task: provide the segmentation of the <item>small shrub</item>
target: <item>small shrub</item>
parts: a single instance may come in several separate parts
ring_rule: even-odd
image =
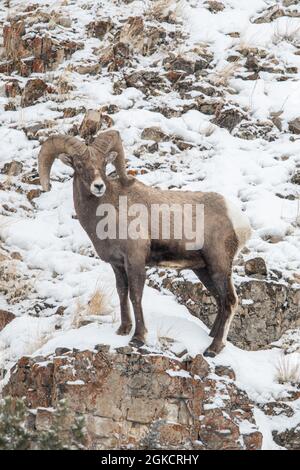
[[[57,407],[53,412],[53,418],[51,424],[47,430],[40,430],[29,428],[29,413],[23,401],[19,399],[14,399],[11,397],[7,397],[0,402],[0,450],[79,450],[85,448],[85,434],[84,427],[85,425],[83,417],[75,417],[73,425],[69,426],[66,419],[70,416],[65,400],[59,402]]]
[[[277,379],[279,383],[284,384],[288,383],[293,384],[300,384],[300,363],[296,360],[294,356],[288,355],[282,355],[279,360],[277,366],[276,364]]]

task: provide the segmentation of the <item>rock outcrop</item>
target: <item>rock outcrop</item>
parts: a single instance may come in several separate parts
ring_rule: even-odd
[[[236,287],[239,303],[228,337],[235,345],[244,349],[256,350],[269,345],[280,338],[283,333],[290,329],[300,326],[299,310],[300,306],[300,289],[296,288],[273,281],[268,281],[257,277],[250,280],[245,281]],[[149,275],[149,282],[151,286],[159,288],[163,287],[175,294],[179,302],[184,304],[193,315],[201,319],[207,326],[211,327],[216,316],[217,308],[215,300],[200,282],[192,281],[181,276],[176,276],[171,272],[160,271],[161,277]]]
[[[9,311],[3,310],[0,309],[0,331],[2,331],[5,327],[7,325],[15,318],[15,315]]]
[[[31,34],[26,34],[26,26],[23,19],[15,19],[5,24],[3,31],[3,41],[5,52],[6,60],[0,64],[0,73],[5,73],[9,74],[16,70],[23,76],[28,76],[32,73],[42,73],[49,69],[53,69],[65,58],[70,56],[77,50],[83,47],[83,44],[68,39],[60,40],[48,34],[41,34],[37,31],[31,31]]]
[[[119,449],[123,448],[170,449],[249,449],[259,450],[262,444],[262,434],[258,431],[253,415],[253,406],[247,395],[236,387],[233,380],[234,374],[231,369],[219,368],[214,375],[208,364],[200,354],[191,360],[185,361],[156,354],[143,354],[128,347],[118,348],[116,352],[109,352],[109,346],[99,345],[95,351],[71,351],[65,348],[57,350],[55,355],[46,357],[22,357],[12,370],[10,379],[2,394],[14,397],[24,397],[26,405],[34,410],[34,426],[38,429],[45,429],[51,422],[53,415],[49,407],[55,408],[61,399],[66,399],[70,410],[69,419],[71,424],[76,415],[85,417],[88,449]]]

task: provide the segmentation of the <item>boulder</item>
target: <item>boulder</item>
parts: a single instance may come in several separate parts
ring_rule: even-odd
[[[141,137],[142,139],[147,140],[152,140],[156,142],[160,142],[167,141],[168,139],[168,135],[163,132],[159,127],[154,127],[156,126],[152,127],[146,128],[142,131]]]
[[[45,93],[47,89],[47,84],[41,79],[31,79],[29,80],[28,80],[23,91],[22,96],[21,103],[22,107],[25,107],[30,106],[36,103],[38,99],[42,97]]]
[[[248,275],[255,275],[260,274],[258,275],[266,276],[267,274],[267,269],[266,264],[264,259],[260,257],[255,257],[257,258],[250,259],[245,262],[245,273]]]
[[[31,189],[27,194],[27,198],[31,203],[33,200],[34,199],[40,197],[40,196],[42,192],[40,188],[35,188],[37,189]]]
[[[22,91],[20,86],[18,80],[14,79],[15,80],[11,80],[5,84],[5,93],[8,98],[14,98],[17,96],[22,94]]]
[[[13,320],[14,320],[15,316],[14,314],[8,311],[4,310],[0,310],[0,331],[2,331],[5,327],[7,325]]]
[[[298,171],[292,176],[291,181],[291,183],[298,185],[300,185],[300,171]]]
[[[25,22],[21,19],[15,19],[5,23],[3,30],[3,43],[6,57],[6,61],[0,64],[0,72],[10,74],[16,69],[22,76],[28,76],[32,73],[42,73],[49,69],[55,68],[65,58],[67,58],[77,50],[83,48],[83,44],[69,39],[62,39],[53,37],[49,34],[42,34],[38,31],[32,30],[30,35],[26,34]]]
[[[19,176],[22,172],[23,168],[23,164],[20,162],[16,161],[12,161],[12,162],[5,163],[0,173],[11,176]]]
[[[294,134],[300,134],[300,118],[296,118],[288,123],[289,131]]]
[[[249,350],[255,350],[265,347],[278,340],[286,331],[300,326],[299,310],[300,306],[300,288],[290,286],[269,280],[262,279],[258,278],[249,280],[239,283],[236,287],[239,302],[238,307],[229,332],[229,340],[237,346]],[[217,306],[215,300],[199,281],[185,278],[183,274],[162,270],[153,270],[148,276],[149,284],[158,289],[165,288],[174,294],[179,302],[187,306],[191,314],[203,321],[208,327],[212,327],[217,311]]]
[[[205,5],[207,5],[208,10],[213,13],[217,13],[224,10],[225,7],[223,3],[219,1],[213,0],[207,0],[209,1],[205,2]]]
[[[265,10],[259,17],[253,20],[253,23],[258,24],[265,23],[269,23],[285,15],[285,14],[284,10],[278,7],[278,5],[274,5]]]
[[[298,425],[290,429],[288,429],[282,432],[274,431],[273,434],[273,438],[276,443],[281,446],[284,447],[289,450],[300,450],[300,425]]]
[[[217,125],[220,127],[225,128],[229,130],[229,132],[232,132],[233,130],[245,117],[244,113],[238,108],[234,106],[229,106],[227,105],[218,110],[216,116],[212,121],[212,123]]]
[[[85,139],[87,143],[91,143],[96,133],[100,130],[101,126],[101,112],[96,110],[88,110],[85,115],[79,129],[79,133],[81,137]]]
[[[102,19],[89,23],[87,26],[88,33],[93,37],[95,37],[99,39],[103,39],[106,34],[112,29],[113,25],[109,17],[108,18]]]

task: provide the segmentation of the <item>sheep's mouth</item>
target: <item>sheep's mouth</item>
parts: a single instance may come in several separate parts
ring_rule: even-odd
[[[104,180],[98,179],[97,179],[91,184],[90,189],[91,192],[94,196],[99,197],[103,196],[106,190],[106,186],[103,181]]]
[[[95,190],[91,191],[94,196],[98,197],[102,197],[104,195],[105,191],[105,189],[101,189],[103,190]]]

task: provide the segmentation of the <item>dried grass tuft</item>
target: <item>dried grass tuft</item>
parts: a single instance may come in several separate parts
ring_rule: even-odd
[[[209,77],[211,83],[216,86],[227,86],[229,82],[229,80],[233,78],[235,73],[241,66],[242,65],[236,62],[232,62],[234,63],[230,63],[222,68],[221,70],[217,71]]]
[[[82,326],[85,321],[89,321],[90,317],[101,316],[111,316],[113,324],[116,320],[116,315],[114,310],[111,304],[111,300],[113,293],[113,288],[109,288],[108,286],[101,285],[100,286],[98,282],[95,290],[87,304],[84,304],[81,299],[77,299],[72,323],[75,328]]]
[[[293,356],[289,355],[282,355],[278,361],[278,363],[276,366],[276,377],[278,382],[282,384],[300,384],[300,363],[293,354]]]

